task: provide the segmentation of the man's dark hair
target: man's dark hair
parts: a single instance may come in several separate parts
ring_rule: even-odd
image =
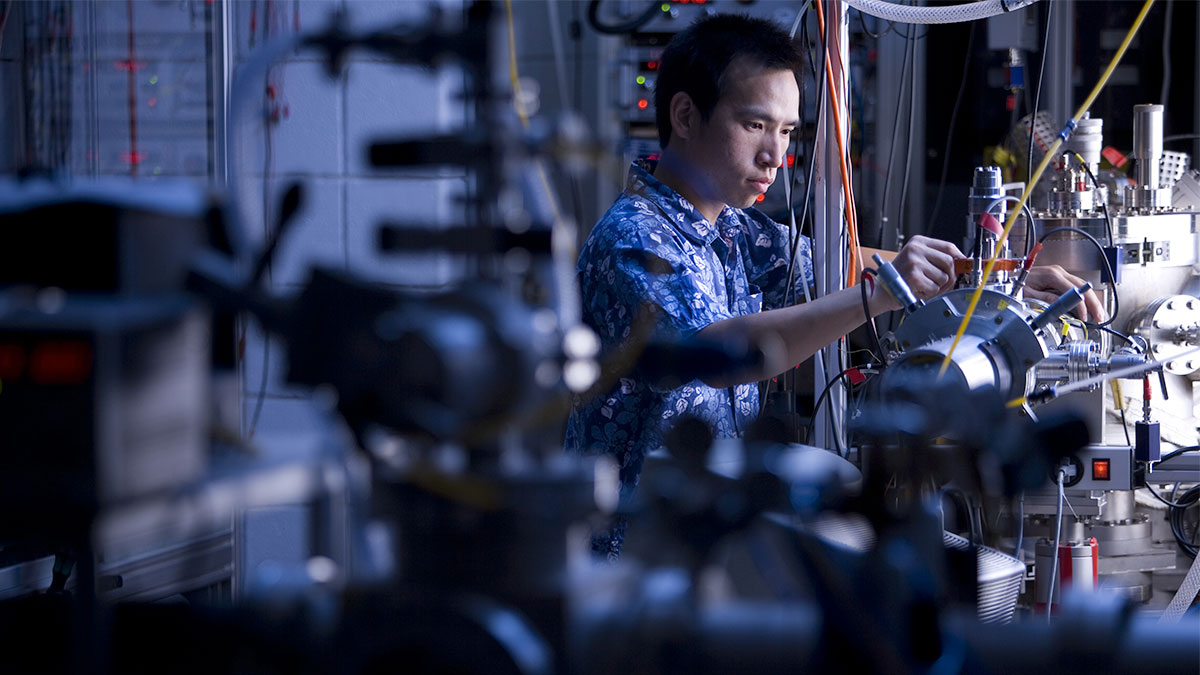
[[[745,56],[764,68],[798,71],[803,67],[803,57],[786,32],[770,21],[739,15],[719,14],[701,18],[672,38],[662,54],[654,95],[656,111],[656,123],[661,147],[666,148],[671,133],[670,102],[676,93],[682,91],[691,97],[703,120],[709,120],[723,90],[723,75],[735,57]]]

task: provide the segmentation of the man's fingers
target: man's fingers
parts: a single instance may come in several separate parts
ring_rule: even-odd
[[[1104,321],[1108,318],[1102,302],[1097,294],[1093,291],[1089,290],[1085,295],[1085,299],[1084,306],[1086,307],[1088,318],[1084,319],[1096,322]]]
[[[954,243],[942,240],[922,237],[924,244],[928,247],[946,255],[950,256],[951,260],[964,258],[966,257]]]
[[[1107,317],[1102,303],[1095,292],[1089,290],[1084,296],[1084,302],[1076,306],[1071,313],[1078,318],[1085,321],[1102,321]],[[1049,304],[1056,300],[1062,294],[1054,291],[1045,291],[1027,287],[1024,291],[1025,297]]]

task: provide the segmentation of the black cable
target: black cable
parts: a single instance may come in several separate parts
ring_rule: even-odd
[[[885,36],[893,30],[896,24],[895,21],[889,21],[888,27],[881,33],[877,34],[872,32],[868,27],[865,21],[865,13],[858,11],[860,23],[865,34],[874,39],[879,39]]]
[[[872,286],[874,289],[877,272],[873,269],[864,269],[860,275],[860,281],[861,299],[867,326],[874,350],[873,356],[882,364],[886,363],[878,332],[869,308],[866,281],[869,277],[872,282]]]
[[[929,34],[929,29],[927,26],[924,31],[919,33],[914,33],[914,39],[918,40],[924,38]],[[905,39],[910,38],[909,33],[896,27],[895,32]]]
[[[1170,501],[1158,494],[1153,488],[1148,480],[1145,486],[1153,496],[1168,507],[1168,520],[1177,543],[1182,551],[1191,558],[1195,558],[1198,552],[1198,547],[1195,541],[1195,531],[1190,538],[1186,532],[1183,517],[1187,509],[1195,505],[1200,499],[1200,485],[1194,486],[1179,496],[1175,497],[1176,501]]]
[[[821,69],[812,69],[817,85],[818,95],[812,145],[809,160],[809,168],[805,184],[805,196],[801,215],[791,247],[787,277],[788,286],[784,302],[785,306],[793,303],[789,298],[794,298],[794,264],[799,244],[808,215],[808,209],[811,202],[811,192],[815,170],[817,141],[816,136],[825,103],[825,88],[824,81],[820,75],[824,72],[825,52],[821,50]],[[792,178],[795,179],[797,172],[793,172]],[[816,272],[814,259],[814,282]],[[804,33],[807,40],[807,25]]]
[[[952,143],[957,117],[963,97],[971,60],[974,40],[978,23],[974,21],[971,25],[960,84],[950,119],[943,156],[943,162],[935,204],[929,221],[931,224],[936,223],[940,210],[945,186]]]
[[[1119,297],[1116,289],[1114,272],[1101,244],[1093,235],[1079,228],[1068,226],[1064,226],[1050,230],[1043,234],[1038,243],[1043,243],[1052,235],[1062,232],[1071,232],[1082,235],[1095,246],[1103,261],[1108,275],[1108,282],[1113,298],[1113,310],[1110,316],[1103,322],[1098,323],[1090,322],[1084,322],[1087,326],[1102,328],[1110,325],[1119,313]]]
[[[1120,401],[1122,407],[1120,409],[1122,424],[1126,445],[1132,447],[1132,443],[1129,436],[1129,433],[1125,411],[1125,401]]]
[[[599,19],[599,7],[602,0],[591,0],[587,9],[587,17],[589,25],[595,30],[600,33],[612,35],[618,35],[633,32],[645,25],[657,14],[662,12],[661,3],[657,1],[651,3],[642,14],[621,24],[602,24]]]
[[[785,197],[788,218],[789,256],[784,282],[783,306],[789,306],[794,295],[795,277],[795,260],[802,234],[803,221],[797,222],[795,215],[794,198],[797,187],[797,169],[796,162],[788,169],[786,162],[787,156],[785,152],[785,179],[784,183]],[[803,124],[806,108],[804,78],[800,78],[798,118],[800,122],[790,140],[789,147],[794,147],[792,158],[798,158],[802,145],[800,128]],[[807,36],[806,18],[808,9],[807,4],[799,14],[796,20],[796,28],[805,27],[800,33],[802,45]],[[760,405],[764,404],[771,391],[772,384],[778,381],[778,377],[767,379],[765,387],[760,387]],[[807,204],[808,187],[811,183],[811,175],[805,184],[805,196]],[[814,131],[814,151],[815,149],[815,129]],[[794,33],[790,39],[795,40]],[[807,278],[804,282],[807,288]]]
[[[1108,242],[1110,246],[1115,246],[1114,229],[1111,218],[1107,205],[1107,199],[1102,199],[1100,202],[1101,209],[1105,218],[1107,231]],[[1085,171],[1091,182],[1095,191],[1097,200],[1102,196],[1099,184],[1095,176],[1087,162],[1077,153],[1073,153]]]
[[[1189,537],[1185,531],[1184,516],[1188,508],[1200,501],[1200,485],[1192,487],[1177,499],[1180,506],[1171,508],[1169,515],[1169,520],[1172,532],[1180,548],[1185,554],[1194,559],[1199,552],[1196,542],[1196,531]]]
[[[1169,500],[1162,496],[1156,491],[1154,490],[1150,481],[1147,481],[1145,486],[1152,495],[1169,508],[1181,508],[1187,506],[1184,504]]]
[[[814,434],[816,420],[821,406],[831,391],[833,386],[840,380],[847,377],[850,372],[856,369],[846,368],[829,380],[815,402],[811,417],[808,426],[806,434],[806,438],[810,443]],[[845,454],[840,444],[836,427],[835,426],[833,435],[836,447],[840,456],[844,456]],[[834,420],[831,416],[831,424],[835,424]]]
[[[1024,258],[1028,259],[1032,251],[1036,237],[1035,220],[1033,213],[1027,202],[1020,205],[1025,222],[1025,247]],[[987,210],[988,214],[998,204],[1002,202],[1020,202],[1016,197],[1007,196],[1005,197],[997,197],[989,206]],[[974,249],[981,249],[982,245],[982,233],[978,230],[977,233]],[[982,257],[980,253],[975,257]]]
[[[1168,461],[1178,456],[1191,452],[1200,452],[1200,446],[1190,446],[1188,447],[1180,448],[1167,454],[1167,455],[1161,457],[1159,461],[1160,463]]]
[[[1108,333],[1123,340],[1132,346],[1140,352],[1142,351],[1142,345],[1139,343],[1129,336],[1113,329],[1107,326],[1093,325],[1087,324],[1092,328]]]
[[[900,117],[900,113],[904,92],[905,80],[904,76],[908,66],[908,44],[906,41],[901,70],[901,81],[899,86],[891,140],[889,147],[888,161],[884,177],[884,189],[880,207],[880,245],[882,249],[884,224],[887,220],[887,211],[891,185],[890,175],[892,171],[895,153],[895,146],[898,139],[898,128]],[[897,244],[899,244],[899,230],[897,230]]]
[[[1180,134],[1163,137],[1163,143],[1185,140],[1192,140],[1200,138],[1200,134],[1196,133],[1192,133],[1188,134]]]
[[[1030,182],[1032,178],[1033,166],[1033,150],[1035,135],[1036,120],[1040,103],[1040,95],[1045,67],[1052,13],[1054,2],[1046,3],[1046,23],[1042,45],[1041,63],[1033,102],[1033,110],[1030,118],[1029,139],[1026,170],[1026,183]]]
[[[909,126],[905,157],[904,177],[902,185],[897,221],[898,245],[904,232],[903,225],[905,221],[905,211],[907,202],[909,181],[911,174],[911,162],[913,151],[912,140],[916,133],[915,126],[915,60],[916,38],[914,37],[910,42],[912,53],[911,57],[912,65],[909,94]]]

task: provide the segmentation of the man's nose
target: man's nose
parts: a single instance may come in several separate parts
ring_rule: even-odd
[[[770,168],[779,168],[783,163],[786,153],[788,145],[786,138],[781,139],[770,139],[766,140],[759,154],[759,161],[762,166]]]

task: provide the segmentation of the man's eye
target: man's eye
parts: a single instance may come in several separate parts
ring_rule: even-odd
[[[757,131],[763,129],[763,124],[760,122],[747,122],[747,128]]]
[[[795,130],[792,128],[786,128],[782,130],[782,134],[785,136],[789,136],[793,134]]]

